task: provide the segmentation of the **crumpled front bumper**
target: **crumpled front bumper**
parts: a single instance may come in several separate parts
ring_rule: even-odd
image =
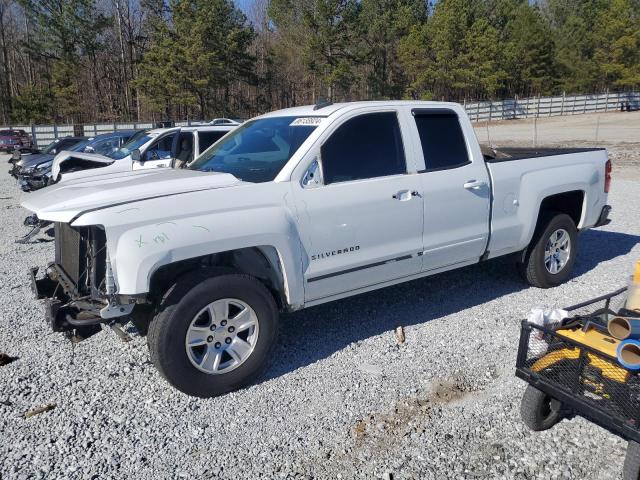
[[[38,278],[39,267],[32,267],[29,271],[31,282],[31,287],[36,299],[44,301],[46,322],[54,332],[63,332],[76,341],[87,338],[101,330],[101,324],[107,324],[111,326],[116,322],[128,321],[128,316],[132,313],[135,303],[121,304],[116,301],[110,303],[104,300],[93,299],[89,296],[78,293],[74,284],[66,275],[61,267],[55,263],[50,263],[47,267],[46,273],[42,278]]]
[[[18,183],[21,189],[26,192],[40,189],[46,187],[48,184],[49,177],[45,174],[41,174],[33,172],[28,173],[18,174],[17,179],[18,179]]]
[[[44,300],[45,312],[45,320],[53,332],[64,332],[78,339],[87,338],[101,330],[100,324],[104,321],[99,315],[99,311],[89,308],[82,308],[82,304],[75,302],[70,293],[73,288],[59,266],[53,263],[48,266],[46,274],[42,278],[38,278],[39,267],[32,267],[29,271],[32,290],[37,300]]]
[[[9,171],[10,175],[17,179],[19,177],[21,170],[21,168],[18,164],[17,166],[17,162],[11,162],[12,167],[11,168]]]

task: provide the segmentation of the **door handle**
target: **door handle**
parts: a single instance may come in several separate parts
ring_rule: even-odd
[[[393,200],[403,201],[407,201],[411,199],[413,195],[414,192],[413,192],[409,190],[402,190],[392,195]]]
[[[487,185],[487,183],[483,181],[478,181],[474,179],[465,182],[463,186],[463,187],[468,190],[474,190],[478,189]]]

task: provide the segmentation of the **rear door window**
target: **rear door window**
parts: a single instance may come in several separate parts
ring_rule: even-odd
[[[460,167],[470,163],[465,140],[457,114],[449,110],[432,112],[426,111],[421,112],[417,111],[413,112],[423,151],[425,164],[425,171],[435,171]]]
[[[406,173],[406,162],[399,124],[395,111],[359,115],[348,120],[339,127],[324,144],[321,149],[321,155],[324,179],[325,184],[388,176]]]
[[[199,142],[199,151],[202,152],[205,150],[227,133],[226,131],[204,131],[198,132]]]

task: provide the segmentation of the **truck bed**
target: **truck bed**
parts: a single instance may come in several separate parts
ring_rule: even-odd
[[[546,157],[570,154],[590,152],[605,150],[604,148],[533,148],[522,147],[492,148],[485,145],[481,145],[482,153],[486,162],[493,163],[520,160],[542,157]]]

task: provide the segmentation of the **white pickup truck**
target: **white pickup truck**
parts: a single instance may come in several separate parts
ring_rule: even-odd
[[[277,334],[279,311],[296,310],[514,253],[529,284],[546,289],[568,279],[576,258],[579,231],[607,223],[611,164],[604,149],[516,149],[482,152],[464,109],[457,104],[408,101],[309,105],[278,111],[251,119],[208,149],[186,169],[167,171],[135,171],[53,186],[33,194],[22,204],[41,219],[56,222],[56,256],[43,275],[34,267],[31,272],[36,298],[46,299],[48,321],[53,329],[81,339],[98,331],[101,323],[117,328],[131,320],[147,336],[152,359],[163,376],[180,391],[203,397],[218,395],[249,383],[267,363]]]
[[[106,156],[94,153],[83,152],[63,151],[57,154],[53,161],[50,177],[52,183],[71,180],[84,179],[95,176],[135,170],[174,166],[177,162],[181,164],[188,163],[227,133],[238,125],[198,125],[185,127],[161,128],[144,131],[140,131],[118,150]]]

